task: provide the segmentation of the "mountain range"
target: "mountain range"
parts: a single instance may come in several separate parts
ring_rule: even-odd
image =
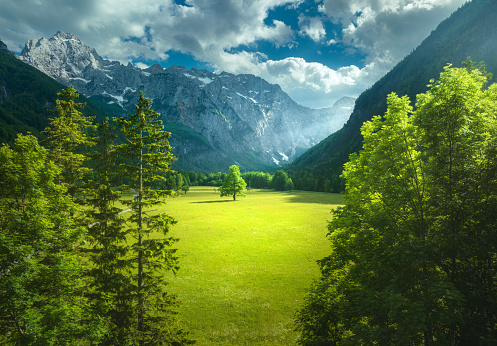
[[[168,131],[172,132],[171,144],[175,147],[174,154],[179,158],[175,168],[210,172],[227,170],[228,165],[237,164],[242,170],[269,169],[290,162],[329,135],[341,128],[350,116],[355,100],[347,97],[341,98],[332,108],[312,109],[297,104],[279,86],[252,75],[236,75],[224,72],[217,74],[204,70],[190,69],[180,66],[172,66],[165,69],[158,64],[143,69],[102,58],[93,48],[85,45],[78,35],[59,31],[50,39],[43,38],[27,42],[19,57],[22,61],[31,65],[66,86],[72,85],[94,103],[113,115],[120,115],[133,111],[140,91],[153,100],[153,109],[160,113]]]
[[[343,168],[343,164],[349,160],[349,155],[361,149],[362,141],[360,130],[362,124],[376,115],[382,115],[386,110],[386,99],[388,94],[395,92],[400,96],[408,95],[414,105],[417,94],[425,92],[430,79],[437,79],[447,64],[451,64],[456,67],[461,67],[463,62],[469,57],[475,62],[484,61],[487,71],[493,74],[492,82],[496,82],[497,70],[497,22],[494,17],[497,12],[497,0],[472,0],[461,7],[439,25],[412,53],[407,56],[382,78],[357,98],[354,109],[349,119],[342,129],[332,134],[288,165],[289,173],[295,183],[295,189],[336,192],[343,189],[343,183],[339,178]]]

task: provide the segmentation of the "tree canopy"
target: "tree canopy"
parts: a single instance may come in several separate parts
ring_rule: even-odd
[[[416,111],[407,96],[388,95],[388,108],[383,117],[377,116],[362,125],[363,146],[359,154],[352,155],[342,174],[346,180],[345,206],[333,212],[334,216],[328,227],[332,253],[320,261],[321,277],[313,284],[297,317],[298,328],[301,332],[300,343],[304,345],[335,344],[340,345],[373,344],[389,345],[474,344],[484,345],[497,343],[496,323],[497,303],[494,291],[497,277],[497,251],[495,211],[497,207],[497,84],[485,88],[488,79],[485,72],[477,68],[454,68],[447,66],[438,81],[430,81],[429,90],[417,96]]]

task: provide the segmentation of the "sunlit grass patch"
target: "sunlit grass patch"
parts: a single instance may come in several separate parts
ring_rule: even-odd
[[[177,244],[181,268],[176,278],[170,280],[170,292],[178,294],[182,303],[180,317],[200,345],[224,344],[239,345],[267,344],[272,345],[286,345],[294,343],[296,338],[293,322],[295,312],[301,306],[306,290],[319,273],[316,261],[329,254],[329,244],[326,238],[326,227],[331,209],[342,203],[342,195],[307,192],[280,192],[253,190],[247,196],[236,201],[220,197],[212,188],[194,187],[185,195],[169,200],[163,209],[180,222],[172,228],[172,234],[181,239]]]

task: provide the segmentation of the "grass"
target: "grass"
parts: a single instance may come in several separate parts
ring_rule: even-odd
[[[169,292],[178,294],[183,304],[180,310],[180,318],[198,345],[295,345],[296,336],[293,324],[295,313],[302,304],[305,294],[313,279],[318,277],[319,273],[316,261],[329,254],[330,250],[326,235],[330,209],[342,203],[342,195],[307,192],[278,192],[255,190],[234,202],[228,198],[222,198],[210,187],[192,187],[188,193],[178,198],[170,199],[165,207],[168,213],[179,221],[173,228],[172,234],[182,239],[177,243],[181,268],[176,278],[170,278]]]

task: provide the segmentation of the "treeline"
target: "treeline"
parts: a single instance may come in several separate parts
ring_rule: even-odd
[[[180,171],[176,172],[171,172],[166,175],[166,179],[164,183],[164,188],[175,190],[182,190],[186,186],[206,186],[221,187],[228,174],[223,172],[211,173],[205,173],[190,171]],[[241,173],[241,176],[246,183],[248,189],[274,189],[278,191],[290,191],[296,189],[292,179],[283,170],[279,170],[274,173],[264,172],[249,172]]]

